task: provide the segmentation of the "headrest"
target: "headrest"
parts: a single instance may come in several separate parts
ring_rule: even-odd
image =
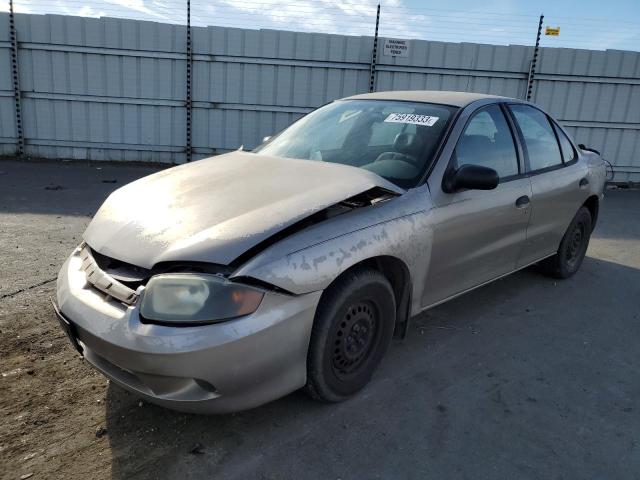
[[[478,163],[483,164],[491,158],[493,150],[491,140],[483,135],[463,135],[456,148],[456,152],[460,165],[466,163]]]
[[[415,134],[407,133],[400,133],[395,137],[394,144],[394,150],[400,153],[414,155],[418,153],[421,145],[421,143],[418,138]]]

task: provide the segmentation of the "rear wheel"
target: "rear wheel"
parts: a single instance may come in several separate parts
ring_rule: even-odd
[[[586,253],[588,247],[592,226],[592,219],[589,210],[585,207],[581,207],[578,211],[568,228],[555,255],[542,261],[540,265],[545,273],[555,278],[564,279],[569,277],[576,273],[580,267]]]
[[[392,338],[395,320],[395,303],[393,291],[387,279],[379,272],[365,267],[345,274],[336,280],[323,295],[317,310],[312,331],[307,364],[307,380],[306,391],[314,398],[329,402],[341,401],[353,395],[366,385],[386,352]]]

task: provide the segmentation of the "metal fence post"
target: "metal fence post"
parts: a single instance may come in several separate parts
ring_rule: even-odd
[[[190,11],[190,0],[187,0],[187,25],[186,36],[187,34],[186,47],[187,51],[186,54],[187,58],[186,71],[186,162],[192,162],[192,41],[191,34]]]
[[[536,64],[539,51],[539,45],[541,36],[541,32],[543,23],[544,15],[540,15],[539,22],[533,56],[530,65],[527,81],[526,100],[530,101],[532,94],[533,84],[535,73]]]
[[[12,80],[14,93],[15,115],[15,120],[16,134],[18,143],[17,150],[17,154],[20,158],[24,155],[25,149],[24,133],[23,131],[21,105],[21,94],[19,78],[18,53],[18,47],[17,34],[16,30],[13,4],[13,0],[9,0],[9,4],[10,8],[9,13],[9,21],[11,52]]]
[[[371,61],[370,66],[370,79],[369,92],[374,92],[375,83],[376,67],[377,56],[378,42],[378,35],[380,15],[380,4],[378,4],[377,7],[375,30]]]

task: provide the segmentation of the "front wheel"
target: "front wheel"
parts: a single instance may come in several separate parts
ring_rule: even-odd
[[[306,391],[314,398],[328,402],[337,402],[352,396],[366,385],[383,357],[390,343],[393,333],[395,321],[395,302],[392,288],[387,279],[375,269],[361,268],[341,275],[324,293],[318,306],[312,331],[307,362],[307,380]]]
[[[555,255],[544,260],[540,265],[545,273],[555,278],[564,279],[568,278],[577,272],[581,265],[588,247],[592,226],[592,219],[589,210],[585,207],[581,207],[576,214],[566,232]]]

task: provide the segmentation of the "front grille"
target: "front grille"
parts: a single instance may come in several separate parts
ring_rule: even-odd
[[[138,297],[136,291],[115,278],[100,267],[94,257],[92,251],[87,244],[81,247],[80,256],[82,260],[82,269],[85,273],[87,281],[95,288],[100,291],[126,304],[131,305],[135,303]]]
[[[147,269],[112,258],[102,254],[90,248],[90,252],[96,263],[101,270],[121,283],[134,290],[141,285],[146,283],[147,279],[151,276],[151,271]]]

